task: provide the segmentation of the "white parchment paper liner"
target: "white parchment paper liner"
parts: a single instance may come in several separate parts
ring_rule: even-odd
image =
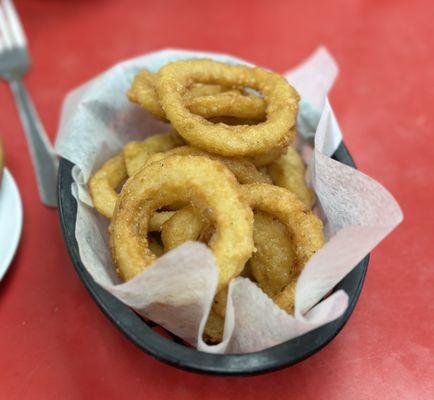
[[[253,282],[241,277],[234,280],[230,285],[223,343],[213,346],[206,345],[201,338],[214,295],[217,279],[217,270],[213,256],[208,247],[200,243],[188,242],[163,256],[135,278],[125,283],[120,282],[109,253],[107,229],[108,222],[93,209],[86,183],[91,174],[106,160],[120,150],[126,142],[168,130],[167,125],[157,121],[137,106],[129,103],[125,94],[135,74],[143,67],[155,72],[168,61],[198,57],[205,57],[233,63],[247,63],[226,55],[179,50],[164,50],[123,62],[70,93],[64,102],[56,147],[58,154],[74,163],[72,192],[78,202],[76,236],[82,261],[97,283],[142,315],[156,322],[201,350],[216,353],[241,353],[261,350],[303,334],[341,316],[347,307],[349,297],[341,290],[319,302],[330,290],[402,220],[402,213],[396,201],[381,185],[362,173],[329,158],[342,141],[342,135],[326,96],[338,73],[337,65],[325,48],[319,48],[312,56],[286,75],[302,96],[298,121],[298,133],[308,139],[314,137],[315,145],[308,170],[310,180],[318,197],[326,231],[327,243],[306,265],[297,283],[295,313],[292,317],[279,309]]]

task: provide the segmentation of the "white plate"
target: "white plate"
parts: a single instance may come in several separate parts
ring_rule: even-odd
[[[0,185],[0,280],[2,279],[11,263],[20,239],[22,228],[22,204],[20,195],[16,184],[10,172],[5,168]]]

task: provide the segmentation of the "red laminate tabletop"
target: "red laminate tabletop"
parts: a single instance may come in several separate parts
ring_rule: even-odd
[[[33,58],[33,67],[27,78],[28,85],[51,139],[55,138],[62,99],[68,91],[120,60],[165,47],[176,47],[226,52],[282,72],[309,55],[320,44],[326,45],[339,62],[341,74],[330,96],[345,136],[345,140],[360,169],[377,179],[393,193],[403,208],[405,220],[373,253],[365,286],[359,303],[347,326],[329,346],[311,358],[291,368],[263,376],[248,378],[216,378],[179,371],[154,360],[135,347],[101,313],[79,280],[67,255],[58,224],[56,211],[41,206],[25,141],[11,96],[5,84],[0,87],[0,134],[4,142],[7,164],[18,182],[24,202],[24,229],[20,247],[9,272],[0,285],[0,399],[88,399],[92,398],[165,399],[239,398],[280,399],[434,399],[434,218],[431,209],[434,197],[434,25],[432,20],[434,4],[431,0],[271,1],[139,1],[90,0],[86,1],[23,0],[16,3],[27,33]]]

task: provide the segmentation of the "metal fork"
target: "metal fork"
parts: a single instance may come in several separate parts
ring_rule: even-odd
[[[19,18],[11,0],[0,0],[0,77],[8,81],[12,90],[24,129],[37,179],[38,188],[41,200],[47,206],[56,207],[57,203],[56,188],[58,160],[48,138],[22,80],[24,75],[30,67],[30,60],[26,46],[26,39]]]

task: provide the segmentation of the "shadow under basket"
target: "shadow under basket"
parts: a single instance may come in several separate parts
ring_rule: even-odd
[[[369,260],[369,255],[364,258],[333,290],[343,289],[349,296],[349,306],[343,315],[338,319],[301,336],[259,352],[240,354],[217,355],[199,351],[187,345],[180,339],[151,321],[146,321],[96,283],[86,270],[81,261],[78,247],[75,237],[75,231],[77,204],[71,192],[72,177],[71,172],[73,164],[65,159],[60,159],[58,187],[59,218],[65,242],[74,266],[79,276],[97,304],[113,323],[125,335],[142,350],[155,358],[178,368],[196,372],[218,375],[253,375],[272,371],[293,365],[303,360],[317,352],[329,343],[341,330],[351,315],[358,300],[363,284]],[[355,164],[345,146],[342,142],[332,158],[355,168]]]

